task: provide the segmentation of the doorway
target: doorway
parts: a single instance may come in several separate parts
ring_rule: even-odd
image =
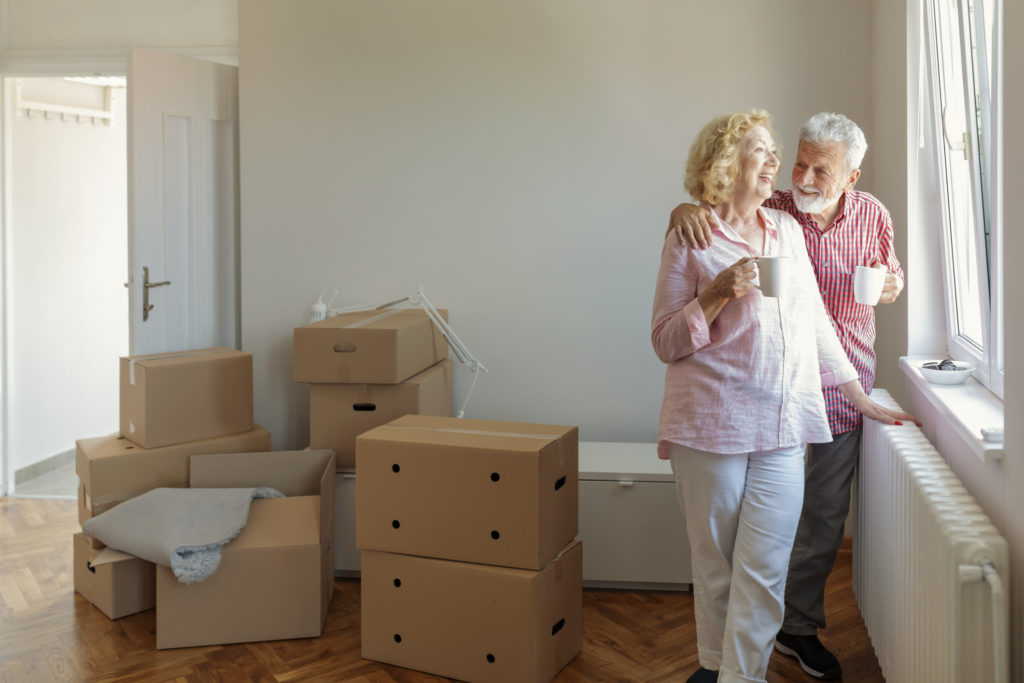
[[[19,487],[51,471],[69,471],[72,484],[75,439],[111,434],[118,429],[118,358],[129,351],[128,298],[124,283],[128,272],[126,114],[125,78],[4,78],[4,146],[6,215],[4,305],[6,337],[5,493],[20,494]]]

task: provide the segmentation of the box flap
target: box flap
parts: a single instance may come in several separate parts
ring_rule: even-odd
[[[300,451],[278,451],[259,453],[197,455],[190,457],[190,486],[194,488],[222,488],[270,486],[279,490],[287,496],[321,495],[325,469],[333,476],[335,465],[334,451],[330,449]]]
[[[320,531],[321,497],[316,495],[283,498],[254,499],[251,506],[247,523],[236,538],[224,546],[223,552],[272,547],[281,547],[301,545],[317,545],[320,541]]]

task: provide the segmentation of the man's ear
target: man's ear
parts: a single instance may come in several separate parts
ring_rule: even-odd
[[[861,174],[860,169],[855,169],[849,174],[844,192],[850,190],[854,188]]]

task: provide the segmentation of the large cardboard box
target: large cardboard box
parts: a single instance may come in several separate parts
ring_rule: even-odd
[[[361,583],[361,643],[362,657],[470,682],[547,683],[582,650],[582,560],[581,545],[577,540],[566,547],[540,572],[364,550]]]
[[[189,459],[192,455],[218,453],[248,453],[269,451],[271,447],[271,434],[258,425],[251,431],[150,449],[139,447],[129,440],[116,434],[76,441],[76,472],[80,481],[79,494],[79,519],[80,523],[109,509],[122,502],[155,488],[164,487],[187,487],[189,480]]]
[[[353,466],[355,462],[355,438],[363,432],[407,414],[415,414],[452,417],[453,408],[453,362],[447,359],[399,384],[310,384],[310,448],[332,448],[335,452],[339,466]]]
[[[359,548],[537,570],[546,565],[578,532],[578,429],[574,427],[408,415],[357,436],[356,460],[357,482],[357,544]]]
[[[75,590],[110,618],[115,619],[155,607],[155,565],[145,560],[109,549],[96,548],[90,538],[78,532],[73,539],[73,578]]]
[[[448,347],[441,330],[436,327],[424,311],[417,309],[391,309],[347,313],[293,329],[294,377],[295,382],[391,384],[402,382],[446,358],[448,354]],[[443,319],[447,320],[447,310],[438,310]]]
[[[205,349],[120,358],[120,434],[142,447],[151,448],[247,431],[253,428],[252,354],[221,347]]]
[[[320,636],[334,586],[333,563],[333,505],[335,458],[330,449],[265,453],[192,456],[190,467],[192,487],[220,488],[270,486],[279,489],[288,498],[253,500],[247,524],[236,538],[223,547],[220,567],[201,583],[182,584],[167,567],[157,567],[157,645],[158,649]]]

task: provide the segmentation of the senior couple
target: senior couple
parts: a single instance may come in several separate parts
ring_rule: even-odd
[[[652,342],[657,355],[667,366],[658,440],[658,456],[671,462],[691,544],[699,664],[687,683],[764,681],[773,643],[780,652],[797,658],[804,672],[817,679],[838,678],[841,666],[816,636],[824,624],[824,586],[840,545],[859,448],[862,416],[892,425],[916,418],[878,406],[868,395],[874,380],[874,311],[853,298],[853,274],[857,265],[886,269],[882,303],[894,301],[902,289],[902,271],[893,251],[893,228],[888,212],[872,195],[853,190],[867,145],[860,129],[844,115],[816,114],[802,128],[789,191],[774,191],[780,163],[768,112],[752,110],[715,118],[696,136],[686,165],[685,188],[701,206],[682,204],[673,212],[662,255],[653,308]],[[779,297],[767,297],[754,285],[760,256],[787,256],[789,277]]]

